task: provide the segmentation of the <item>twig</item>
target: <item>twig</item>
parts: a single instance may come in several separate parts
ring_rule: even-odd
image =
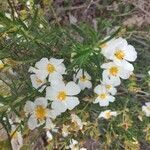
[[[148,93],[144,91],[140,91],[137,93],[141,94],[140,93],[145,95],[142,95],[142,96],[146,95],[144,96],[150,96],[150,93]]]
[[[61,25],[60,24],[56,13],[52,6],[51,5],[51,9],[55,18],[57,23],[60,28],[61,28]]]
[[[11,0],[7,0],[8,3],[11,9],[11,12],[13,13],[11,13],[13,20],[15,19],[14,14],[14,10],[11,2],[9,1]]]
[[[137,39],[134,35],[135,38],[132,38],[132,40],[139,43],[144,46],[149,47],[150,47],[150,46],[141,40]]]
[[[85,10],[84,10],[83,14],[85,14],[88,10],[92,4],[93,2],[93,0],[91,0],[89,4]]]
[[[141,6],[136,4],[133,2],[132,4],[136,7],[140,9],[142,11],[149,17],[150,17],[150,13],[142,8]]]

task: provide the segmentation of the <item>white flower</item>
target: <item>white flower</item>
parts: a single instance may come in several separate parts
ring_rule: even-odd
[[[70,126],[68,125],[64,125],[63,123],[62,133],[63,137],[67,137],[69,134],[70,133],[68,129]]]
[[[41,28],[45,27],[41,24],[39,24],[39,28],[43,29]]]
[[[148,75],[150,75],[150,71],[148,71]]]
[[[16,131],[17,127],[13,125],[10,127],[12,127],[11,132],[11,138],[12,136],[11,141],[12,149],[15,150],[20,150],[20,149],[23,145],[23,139],[20,131]]]
[[[27,6],[30,10],[31,6],[30,1],[28,0],[26,3]]]
[[[44,84],[46,83],[46,80],[41,80],[41,79],[39,79],[36,75],[36,74],[32,74],[32,75],[30,75],[31,81],[32,82],[32,85],[36,89],[40,88],[39,90],[39,92],[42,92],[46,88],[46,85],[43,85]],[[43,86],[42,85],[43,85]],[[40,88],[41,87],[41,88]]]
[[[83,125],[87,124],[84,122],[82,122],[82,121],[77,115],[73,114],[71,114],[71,118],[72,120],[71,121],[76,124],[79,128],[81,131],[83,127]]]
[[[46,123],[44,128],[48,130],[51,130],[53,132],[58,132],[58,130],[55,124],[54,124],[50,118],[47,118]],[[51,118],[56,119],[54,118],[53,117],[51,111],[50,114]],[[55,113],[56,113],[56,112],[55,111]]]
[[[103,54],[108,60],[109,56],[110,50],[111,52],[114,48],[115,41],[114,43],[115,39],[114,38],[100,45],[102,55]],[[106,37],[107,38],[103,38],[105,39],[101,41],[103,42],[104,41],[110,37]]]
[[[74,26],[77,22],[77,18],[72,15],[69,13],[69,18],[70,24],[74,24]]]
[[[0,69],[4,68],[4,64],[0,59]]]
[[[125,67],[126,65],[129,66],[131,67],[129,68],[133,68],[132,64],[128,63],[131,62],[132,62],[136,60],[137,56],[137,52],[136,52],[134,47],[133,46],[128,44],[126,40],[120,37],[120,38],[110,40],[110,41],[105,44],[105,45],[104,47],[103,45],[102,52],[106,58],[112,60],[117,64]]]
[[[2,103],[0,103],[0,107],[4,106],[4,104]]]
[[[71,110],[75,107],[80,103],[78,98],[74,96],[80,93],[80,89],[78,85],[77,85],[73,82],[72,81],[67,83],[65,86],[65,83],[62,81],[57,81],[59,80],[55,81],[51,84],[51,86],[46,88],[46,98],[51,100],[53,101],[52,103],[52,107],[53,109],[58,111],[59,112],[64,112],[68,109]]]
[[[78,79],[78,84],[81,89],[84,90],[86,88],[90,89],[91,87],[92,89],[92,84],[90,80],[91,80],[91,76],[85,71],[84,70],[84,74],[83,76],[83,71],[81,68],[75,76],[74,74],[74,81],[76,82]]]
[[[3,28],[4,26],[0,24],[0,28]]]
[[[113,116],[117,116],[117,112],[115,111],[107,110],[102,112],[101,112],[99,116],[99,118],[103,118],[108,119],[112,117]]]
[[[111,95],[115,95],[117,91],[115,87],[116,85],[117,87],[117,82],[116,82],[113,80],[107,79],[103,79],[103,81],[101,81],[102,85],[104,85],[106,89]]]
[[[25,112],[30,115],[28,122],[28,127],[32,130],[48,121],[49,121],[50,117],[52,118],[51,113],[51,112],[47,107],[47,101],[44,97],[41,97],[37,98],[34,102],[28,101],[26,103],[24,109]]]
[[[59,59],[51,58],[49,61],[47,58],[43,58],[35,64],[35,68],[31,67],[29,68],[29,72],[31,72],[35,73],[38,78],[42,80],[44,80],[48,77],[46,76],[49,76],[48,80],[49,80],[50,83],[53,80],[59,79],[62,80],[62,75],[65,74],[65,69],[66,69],[63,63],[62,64],[63,60],[64,59]]]
[[[110,95],[105,87],[106,86],[100,85],[99,85],[94,88],[94,92],[98,95],[94,102],[92,103],[99,103],[100,106],[108,106],[109,104],[109,102],[114,102],[115,99],[116,98]]]
[[[53,138],[53,137],[50,131],[46,131],[47,141],[48,142],[50,142]]]
[[[106,63],[102,64],[101,68],[102,68],[106,69],[104,70],[102,76],[103,74],[103,79],[107,80],[109,79],[113,81],[115,81],[113,82],[117,85],[119,85],[121,82],[120,78],[124,79],[128,79],[133,72],[133,68],[131,68],[127,66],[125,68],[120,66],[119,66],[113,62],[108,62],[110,63]]]
[[[79,148],[78,141],[77,141],[73,139],[71,139],[70,142],[69,148],[72,150],[79,150]]]
[[[142,106],[142,111],[145,112],[146,116],[149,117],[150,117],[150,102],[147,102],[147,104],[146,102],[144,106]]]

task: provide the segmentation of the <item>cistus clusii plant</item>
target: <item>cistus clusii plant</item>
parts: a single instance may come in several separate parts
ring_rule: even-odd
[[[60,150],[64,149],[77,150],[92,150],[89,144],[92,144],[95,150],[104,149],[124,149],[139,150],[139,140],[144,138],[150,142],[150,124],[149,120],[150,114],[150,102],[140,103],[136,98],[135,94],[131,88],[133,82],[135,82],[135,75],[134,64],[137,59],[137,51],[134,46],[126,36],[121,37],[122,28],[120,27],[116,30],[108,35],[100,31],[96,31],[91,27],[83,23],[62,26],[57,22],[48,22],[42,15],[36,4],[30,2],[26,3],[29,12],[26,16],[22,16],[12,9],[14,13],[0,13],[0,46],[0,85],[1,89],[0,94],[0,125],[6,137],[0,136],[0,149],[11,149],[15,150],[26,149],[33,150],[42,146],[46,149],[53,150]]]

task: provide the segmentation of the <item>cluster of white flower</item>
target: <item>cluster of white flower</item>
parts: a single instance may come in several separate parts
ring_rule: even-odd
[[[105,69],[104,70],[102,74],[102,78],[103,78],[100,85],[98,85],[94,88],[94,92],[97,94],[97,98],[95,99],[94,103],[99,103],[100,106],[108,106],[110,102],[114,102],[115,101],[115,97],[114,96],[116,93],[117,92],[116,87],[117,86],[121,84],[121,82],[120,78],[124,79],[128,79],[133,72],[134,68],[132,64],[128,62],[132,62],[135,61],[137,57],[137,53],[134,48],[133,46],[129,45],[125,39],[121,38],[116,38],[118,39],[113,39],[105,43],[100,46],[101,50],[101,52],[109,62],[102,64],[101,68]],[[111,112],[110,110],[106,110],[99,115],[99,117],[102,117],[106,119],[110,118],[112,116],[116,116],[116,112]]]
[[[37,127],[43,124],[45,124],[45,128],[49,129],[50,125],[51,119],[54,119],[59,115],[67,110],[71,110],[73,109],[80,103],[78,98],[75,96],[80,93],[81,89],[80,88],[75,82],[71,81],[67,83],[64,83],[63,78],[66,69],[63,63],[63,59],[58,59],[52,58],[49,60],[46,58],[42,58],[40,61],[35,64],[35,67],[30,67],[28,72],[32,73],[30,76],[33,87],[41,92],[46,88],[46,96],[44,97],[37,98],[34,102],[28,101],[27,101],[25,105],[24,110],[29,118],[28,123],[28,127],[32,130]],[[51,109],[48,108],[48,102],[51,101]],[[46,86],[47,82],[49,82],[51,86]]]
[[[49,128],[48,126],[48,122],[51,122],[51,119],[54,119],[59,115],[67,110],[71,110],[75,108],[80,102],[77,96],[81,90],[88,89],[92,88],[91,77],[85,70],[81,69],[73,76],[73,80],[67,83],[63,81],[63,77],[66,73],[66,68],[63,62],[63,59],[58,59],[52,58],[48,60],[47,58],[42,58],[40,61],[36,62],[35,67],[30,67],[28,72],[32,73],[30,76],[33,87],[41,92],[46,88],[46,96],[44,97],[37,98],[34,102],[28,101],[25,106],[25,110],[26,114],[30,116],[28,122],[29,129],[33,129],[45,123],[45,128]],[[94,93],[96,93],[97,97],[93,103],[99,103],[100,106],[108,106],[110,102],[115,102],[115,97],[113,96],[117,93],[116,86],[121,84],[120,78],[125,79],[129,78],[132,73],[134,69],[133,65],[129,62],[135,61],[137,57],[137,54],[133,46],[129,45],[125,39],[121,38],[116,38],[118,39],[113,39],[104,44],[101,45],[101,53],[111,62],[105,63],[100,67],[104,69],[101,84],[97,85],[94,89]],[[100,119],[102,117],[108,120],[112,116],[116,116],[118,113],[108,110],[106,110],[99,115]],[[72,115],[71,117],[76,119],[79,124],[80,128],[83,126],[77,117]],[[49,100],[51,103],[51,109],[49,109],[50,106],[48,105]],[[68,129],[65,125],[64,130]],[[66,136],[65,131],[63,136]],[[50,86],[46,86],[49,84],[50,82]]]
[[[78,84],[82,91],[83,90],[86,88],[90,89],[91,87],[92,89],[91,77],[87,72],[82,70],[81,68],[75,76],[74,74],[74,82],[78,82]]]

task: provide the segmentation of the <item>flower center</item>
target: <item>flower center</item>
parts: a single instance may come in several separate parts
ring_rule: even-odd
[[[99,96],[103,101],[106,97],[106,94],[104,93],[100,94]]]
[[[56,69],[55,69],[54,65],[50,64],[47,65],[47,70],[49,73],[53,73]]]
[[[109,119],[111,117],[111,113],[110,112],[106,112],[106,114],[105,114],[107,119]]]
[[[106,85],[106,89],[108,89],[108,91],[111,87],[111,85]]]
[[[36,78],[36,82],[39,84],[42,84],[44,82],[38,78]]]
[[[111,75],[116,76],[117,75],[119,70],[118,69],[116,66],[114,66],[110,68],[109,71]]]
[[[0,63],[0,68],[1,70],[4,66],[4,64],[2,63]]]
[[[46,117],[47,112],[46,108],[42,108],[44,107],[40,105],[36,107],[35,112],[35,116],[36,114],[37,119],[42,120]]]
[[[120,60],[124,59],[125,55],[125,53],[121,50],[117,50],[115,53],[116,58]]]
[[[64,101],[65,100],[67,95],[66,94],[64,91],[60,91],[57,96],[57,97],[60,101]]]
[[[106,48],[107,46],[107,44],[105,43],[103,44],[100,45],[101,50],[102,48]]]
[[[87,81],[88,79],[87,80],[86,76],[82,76],[81,78],[80,76],[80,80],[83,82]]]

